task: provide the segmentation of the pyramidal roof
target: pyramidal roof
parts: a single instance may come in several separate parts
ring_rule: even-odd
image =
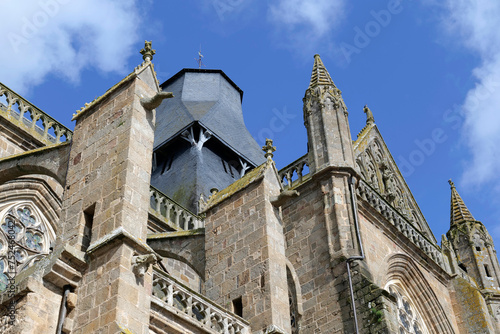
[[[319,85],[330,85],[335,86],[335,85],[323,63],[318,53],[314,57],[314,59],[315,59],[313,68],[309,87],[313,87]]]
[[[468,221],[475,221],[475,220],[471,213],[458,193],[454,184],[450,178],[449,183],[451,187],[451,199],[450,222],[451,225],[457,224],[461,222]]]

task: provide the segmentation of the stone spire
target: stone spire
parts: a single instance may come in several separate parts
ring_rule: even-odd
[[[450,222],[451,226],[458,224],[462,222],[471,221],[476,221],[472,215],[462,199],[457,191],[453,181],[451,179],[448,181],[451,187],[451,199]]]
[[[318,53],[314,55],[315,62],[314,63],[311,78],[309,88],[316,87],[314,86],[321,85],[331,85],[335,87],[335,85],[323,63]]]

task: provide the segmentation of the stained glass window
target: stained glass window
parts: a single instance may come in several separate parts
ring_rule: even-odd
[[[48,233],[48,229],[52,231],[41,215],[31,203],[26,203],[14,205],[1,211],[0,216],[0,292],[7,290],[8,279],[12,277],[41,259],[50,252],[51,233]]]
[[[429,333],[426,331],[421,317],[411,301],[408,296],[403,289],[398,286],[394,285],[389,285],[388,290],[392,296],[396,297],[397,303],[397,308],[399,324],[399,334],[425,334]]]

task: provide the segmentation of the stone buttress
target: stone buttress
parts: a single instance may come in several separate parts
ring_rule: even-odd
[[[354,182],[357,174],[354,169],[354,157],[348,119],[348,112],[341,95],[341,91],[336,87],[318,55],[315,55],[315,59],[310,84],[305,94],[304,100],[304,123],[307,129],[308,143],[308,156],[311,178],[315,179],[320,184],[324,197],[326,226],[329,231],[329,246],[333,262],[338,262],[349,257],[357,247],[353,242],[354,238],[353,223],[353,210],[350,191],[349,182]]]
[[[271,202],[279,196],[281,188],[276,168],[269,154],[267,162],[251,171],[242,178],[209,198],[205,211],[206,215],[205,227],[206,275],[205,288],[207,297],[233,311],[249,321],[253,333],[290,333],[291,325],[287,281],[287,276],[283,228],[278,209]]]
[[[284,168],[287,181],[288,192],[296,191],[295,196],[290,196],[280,204],[283,219],[289,275],[288,279],[289,291],[299,291],[301,295],[291,299],[296,305],[297,323],[292,333],[301,332],[352,332],[354,329],[351,309],[349,300],[345,261],[351,256],[360,255],[354,225],[353,190],[358,176],[354,168],[354,157],[346,107],[342,98],[340,90],[336,87],[318,55],[315,55],[311,81],[303,99],[304,120],[308,138],[308,154]],[[286,171],[292,174],[295,169],[300,177],[297,181],[293,181]],[[305,165],[309,166],[309,175],[301,175]]]
[[[66,187],[63,202],[62,217],[64,221],[63,242],[88,253],[88,267],[76,292],[78,297],[74,319],[74,333],[121,333],[128,330],[133,333],[148,333],[149,316],[152,276],[149,264],[155,262],[155,256],[146,242],[149,200],[151,163],[154,135],[154,102],[147,98],[162,98],[149,57],[144,56],[145,61],[129,75],[99,98],[88,104],[74,116],[76,122],[67,175]]]

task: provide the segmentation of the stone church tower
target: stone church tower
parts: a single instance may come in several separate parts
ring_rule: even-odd
[[[346,104],[319,56],[315,54],[312,75],[302,103],[309,150],[279,171],[272,160],[275,149],[270,138],[261,150],[244,125],[242,107],[242,90],[221,70],[183,69],[160,86],[152,62],[154,52],[149,41],[141,52],[144,61],[118,83],[74,114],[75,127],[72,131],[0,82],[0,333],[143,333],[221,333],[225,334],[372,333],[427,334],[458,333],[500,333],[500,269],[493,242],[484,225],[474,219],[452,183],[450,231],[437,242],[378,130],[373,112],[365,105],[366,125],[352,140]]]

